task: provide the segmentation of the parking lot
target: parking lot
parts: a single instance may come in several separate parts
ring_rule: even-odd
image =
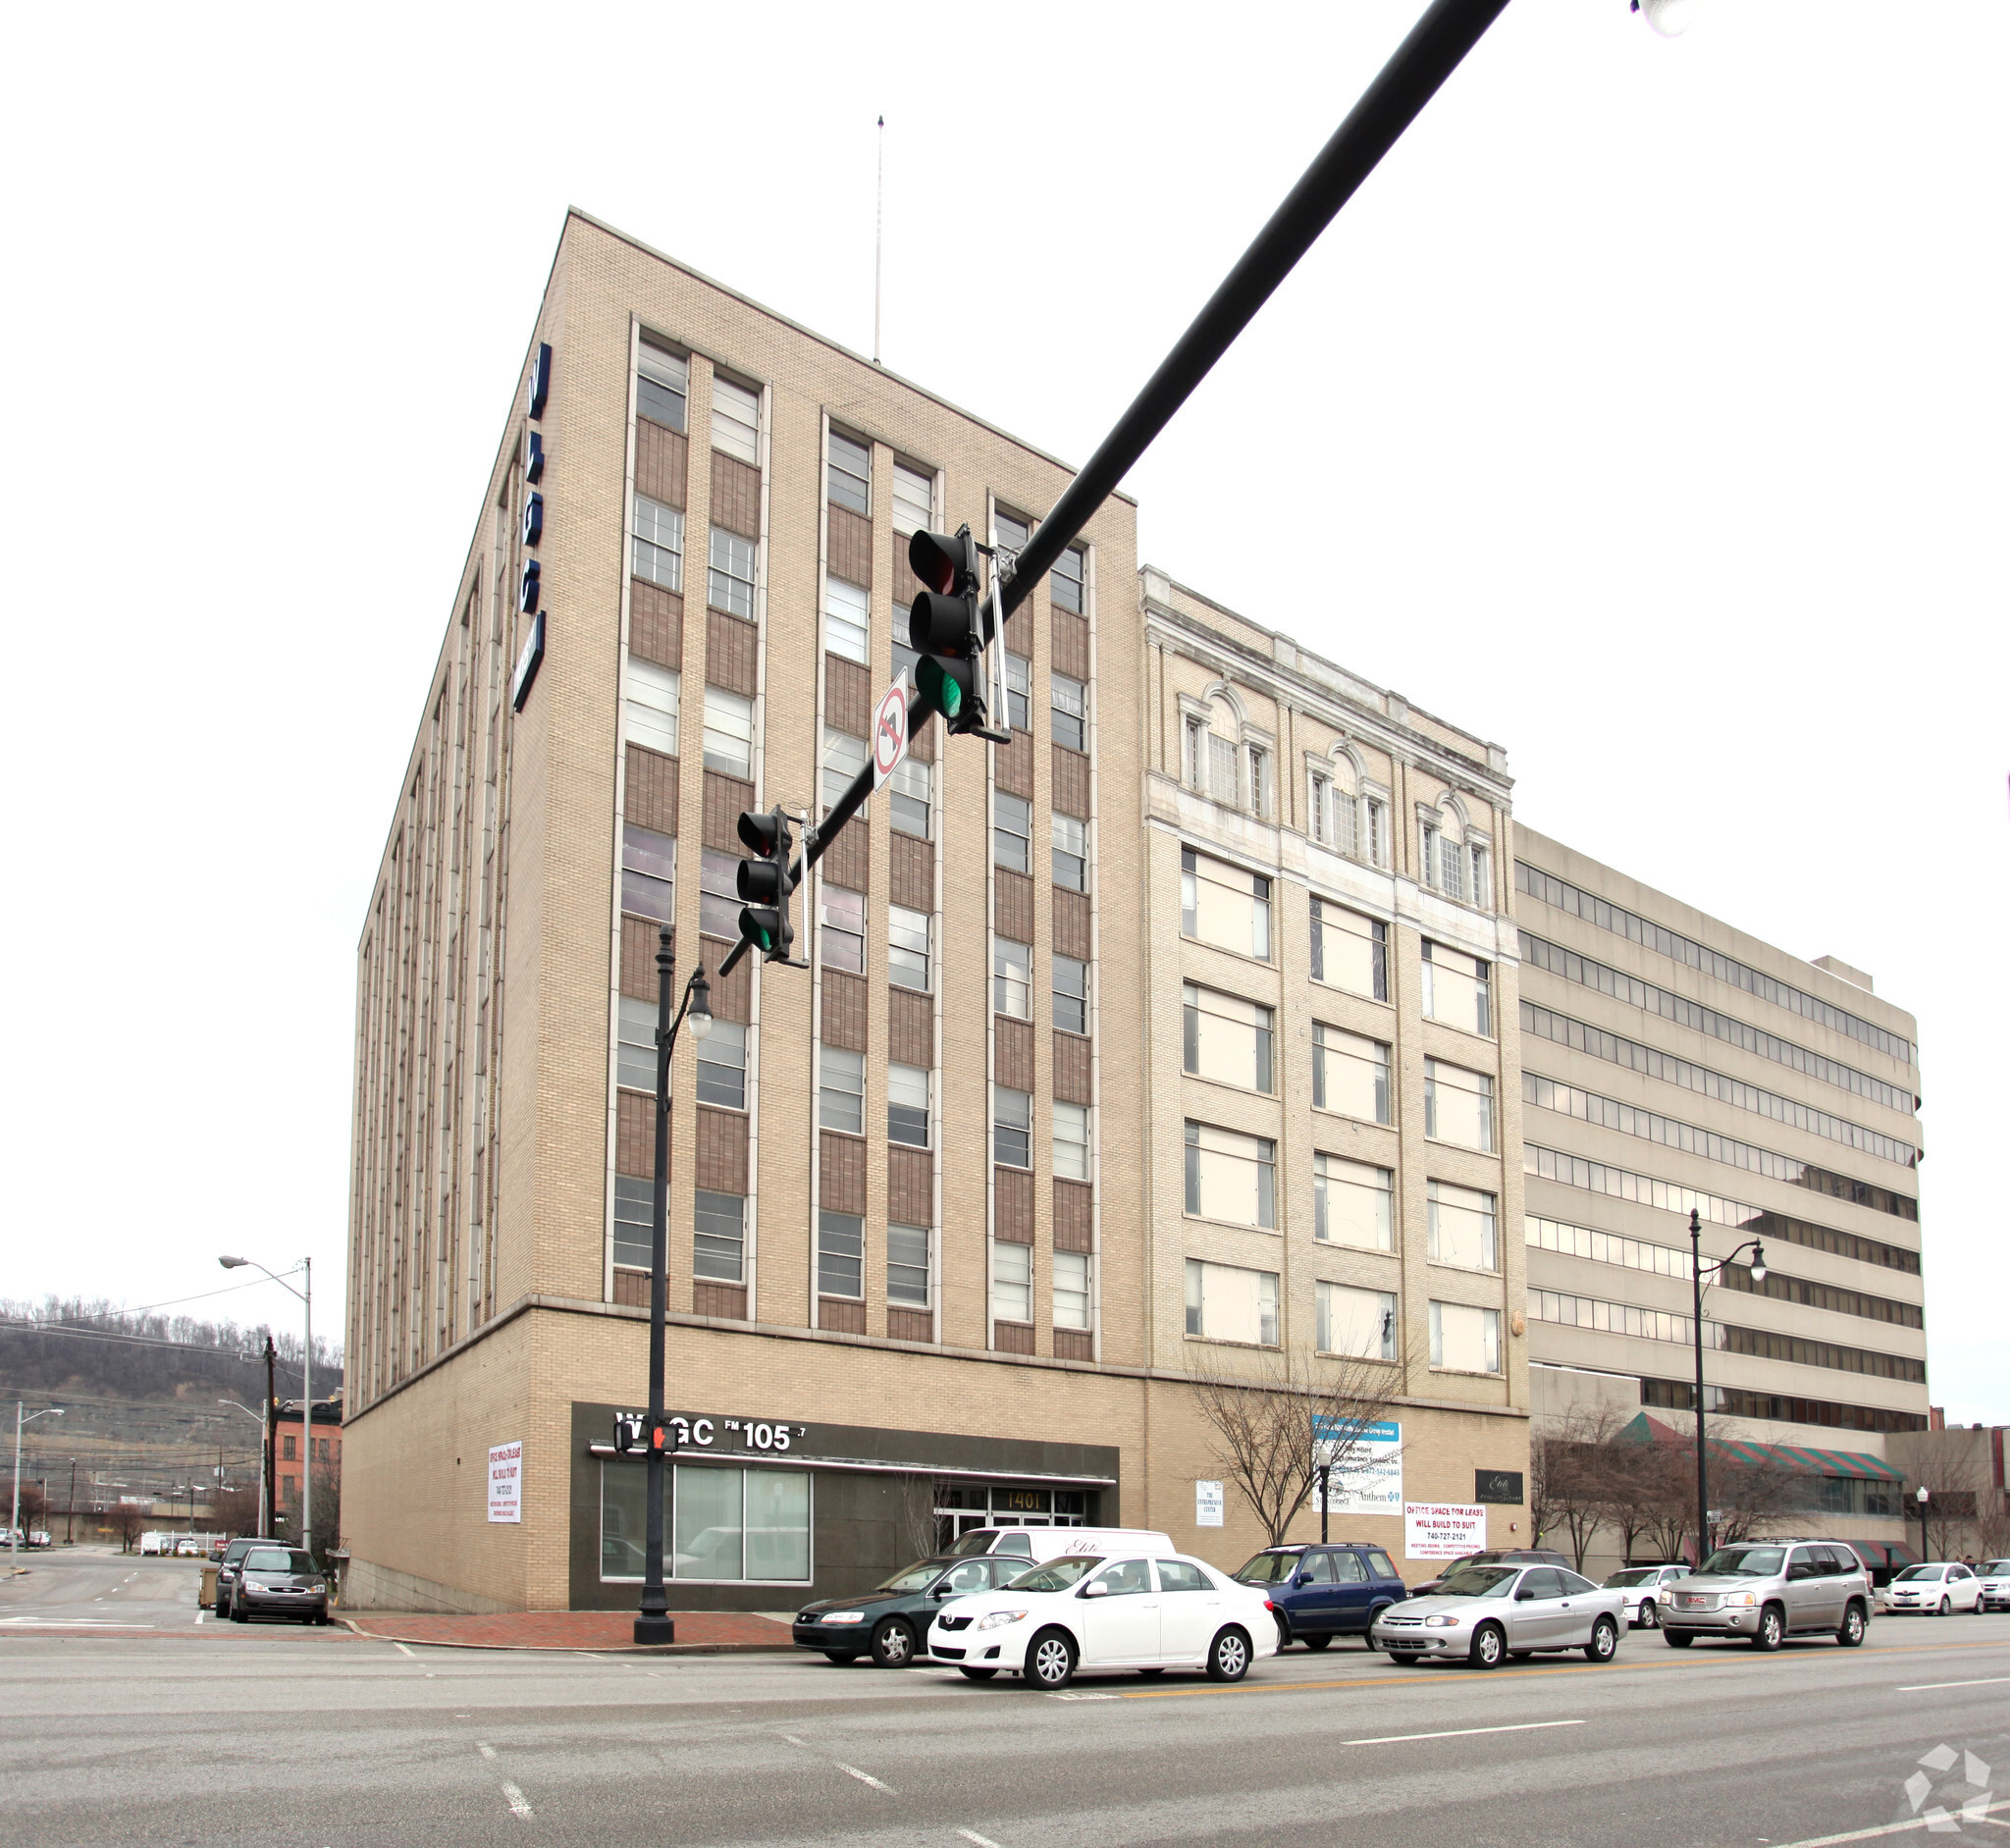
[[[55,1555],[0,1590],[0,1755],[10,1838],[49,1845],[118,1841],[371,1844],[640,1840],[703,1843],[1117,1844],[1166,1842],[1447,1844],[1790,1845],[1918,1822],[1933,1805],[2010,1797],[2010,1615],[1878,1619],[1863,1651],[1794,1641],[1773,1657],[1711,1644],[1675,1653],[1650,1633],[1629,1633],[1613,1665],[1544,1659],[1482,1675],[1457,1667],[1400,1668],[1350,1644],[1270,1660],[1233,1688],[1192,1675],[1091,1677],[1053,1697],[1005,1681],[981,1687],[927,1664],[896,1673],[795,1656],[665,1657],[413,1648],[340,1631],[197,1623],[189,1563]],[[2003,1824],[1971,1821],[1959,1839],[1999,1838]],[[1931,1789],[1914,1805],[1906,1780],[1924,1776]],[[1993,1768],[1982,1788],[1963,1781],[1976,1765]]]

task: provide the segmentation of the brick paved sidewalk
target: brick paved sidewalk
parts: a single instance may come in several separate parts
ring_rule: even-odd
[[[359,1635],[410,1644],[498,1649],[564,1650],[632,1653],[633,1612],[547,1611],[484,1615],[383,1613],[349,1615],[341,1619]],[[651,1649],[640,1653],[738,1653],[793,1650],[788,1624],[750,1612],[671,1612],[677,1641],[663,1649]]]

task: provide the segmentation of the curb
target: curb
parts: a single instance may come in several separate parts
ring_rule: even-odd
[[[402,1643],[408,1647],[604,1656],[706,1656],[747,1654],[795,1654],[797,1646],[791,1643],[704,1643],[657,1645],[616,1645],[467,1642],[397,1635],[361,1628],[354,1618],[338,1619],[352,1633],[367,1640]]]

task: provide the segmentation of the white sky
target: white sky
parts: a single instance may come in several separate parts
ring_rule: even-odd
[[[556,236],[571,201],[834,339],[871,348],[874,115],[887,115],[885,362],[1064,459],[1082,460],[1406,28],[1421,0],[1349,0],[1299,8],[1038,6],[870,16],[832,7],[36,8],[14,28],[6,120],[9,721],[7,1201],[0,1295],[81,1291],[151,1303],[224,1286],[213,1253],[317,1257],[321,1328],[341,1332],[354,944],[393,800]],[[2006,791],[2004,215],[2010,14],[1997,0],[1699,0],[1687,37],[1660,41],[1616,0],[1517,0],[1134,475],[1146,559],[1508,750],[1526,821],[1785,948],[1851,961],[1921,1020],[1931,1396],[1958,1420],[2010,1421],[2004,1238]],[[265,1286],[191,1307],[291,1320],[292,1300]]]

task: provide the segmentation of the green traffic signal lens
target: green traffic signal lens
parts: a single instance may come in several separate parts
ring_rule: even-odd
[[[946,718],[954,718],[960,712],[963,701],[963,689],[958,680],[946,672],[939,661],[931,658],[925,658],[916,665],[917,690]]]

